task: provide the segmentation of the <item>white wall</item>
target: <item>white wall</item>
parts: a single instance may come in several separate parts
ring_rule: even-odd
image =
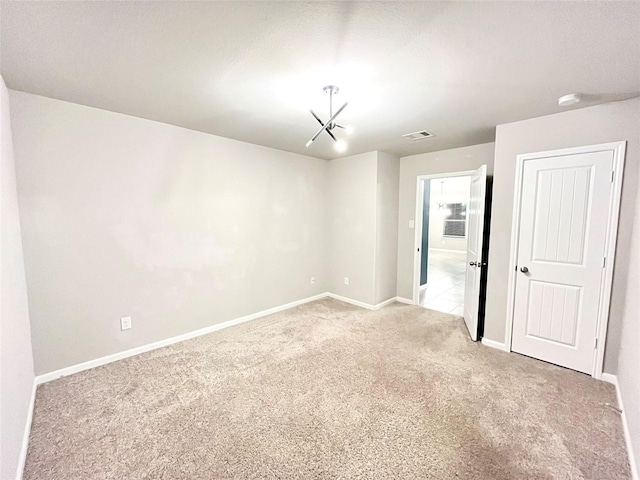
[[[618,355],[617,372],[618,382],[622,398],[636,462],[636,468],[640,467],[638,463],[640,459],[640,348],[640,277],[639,269],[640,263],[640,213],[640,194],[637,194],[632,233],[630,242],[632,246],[628,260],[632,268],[628,268],[626,291],[623,310],[620,347]],[[640,193],[640,181],[637,186]]]
[[[377,152],[377,185],[376,230],[376,249],[375,296],[374,303],[377,304],[396,296],[397,247],[398,201],[399,175],[399,158],[383,152]]]
[[[397,295],[404,298],[411,299],[413,295],[413,273],[415,229],[409,228],[409,221],[415,219],[417,177],[421,175],[446,173],[475,170],[483,164],[487,165],[488,176],[493,172],[494,146],[493,142],[478,145],[404,157],[400,160],[398,239]]]
[[[437,207],[438,203],[468,203],[470,195],[470,177],[464,176],[431,180],[430,195],[429,238],[429,249],[433,248],[447,250],[466,251],[467,245],[467,238],[455,238],[443,236],[444,230],[444,226],[445,212]],[[444,198],[442,198],[442,187],[444,187]]]
[[[41,374],[150,343],[300,299],[326,291],[327,165],[325,161],[223,138],[160,123],[19,92],[11,91],[15,154],[36,372]],[[119,317],[132,315],[133,329],[120,332]],[[368,203],[375,208],[375,197]]]
[[[606,372],[615,373],[617,369],[617,356],[620,343],[621,327],[626,291],[626,281],[630,264],[629,259],[632,248],[631,233],[635,210],[638,172],[640,161],[640,100],[636,99],[600,105],[498,126],[496,134],[491,232],[489,256],[485,337],[498,342],[504,342],[507,305],[507,289],[509,274],[509,258],[515,177],[515,163],[518,154],[543,151],[626,140],[627,148],[616,257],[614,273],[609,325],[604,367]]]
[[[328,189],[330,205],[329,216],[330,253],[328,260],[330,266],[330,292],[368,304],[375,304],[375,272],[377,183],[377,151],[363,154],[346,157],[329,161],[329,184]],[[349,285],[344,285],[344,277],[349,277]]]
[[[1,225],[0,248],[0,430],[0,479],[15,479],[23,467],[21,458],[22,444],[30,413],[31,399],[34,383],[34,373],[26,282],[25,278],[16,186],[16,181],[9,102],[9,95],[4,82],[0,76],[0,203],[0,221]]]

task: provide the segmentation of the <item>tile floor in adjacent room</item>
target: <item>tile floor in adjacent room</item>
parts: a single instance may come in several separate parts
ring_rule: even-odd
[[[430,249],[427,277],[427,286],[420,293],[420,305],[426,308],[456,315],[463,316],[464,306],[466,251],[447,251]]]

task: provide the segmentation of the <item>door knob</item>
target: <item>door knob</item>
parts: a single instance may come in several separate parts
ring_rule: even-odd
[[[471,261],[473,262],[469,262],[469,265],[472,266],[477,266],[477,262]]]
[[[525,266],[524,266],[520,268],[520,271],[523,273],[527,273],[529,271],[527,267]]]

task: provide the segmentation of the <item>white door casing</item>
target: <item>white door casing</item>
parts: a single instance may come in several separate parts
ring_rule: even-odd
[[[476,341],[478,337],[478,318],[480,291],[481,268],[486,268],[486,263],[482,257],[484,232],[484,222],[487,166],[483,165],[471,175],[470,196],[467,208],[467,257],[465,277],[464,320],[472,340]]]
[[[517,240],[514,250],[513,316],[511,346],[514,351],[585,373],[596,373],[597,338],[605,331],[611,282],[607,272],[606,258],[615,244],[615,232],[611,232],[614,217],[617,225],[619,195],[614,195],[614,170],[617,150],[595,146],[519,157],[520,185],[517,221],[514,227]]]

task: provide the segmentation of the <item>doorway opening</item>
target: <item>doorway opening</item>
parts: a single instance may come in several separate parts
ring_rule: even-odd
[[[468,217],[467,213],[470,197],[471,177],[466,174],[446,177],[422,180],[423,202],[423,214],[421,242],[419,305],[426,308],[462,317],[464,313],[465,281],[467,250]]]
[[[413,304],[420,305],[421,285],[426,277],[427,291],[424,295],[425,307],[431,300],[431,306],[449,310],[445,313],[459,312],[460,287],[455,285],[463,285],[463,318],[472,340],[477,341],[482,335],[484,312],[487,257],[485,236],[488,232],[485,211],[487,200],[487,165],[481,165],[477,170],[418,176],[416,195],[415,238],[413,288]],[[448,251],[450,268],[433,267],[434,272],[444,276],[439,279],[429,278],[429,255],[433,254],[432,259],[439,258],[437,250],[446,250],[438,247],[454,245],[454,240],[466,246],[466,258],[464,263],[451,262],[457,251],[452,248]],[[452,184],[450,191],[445,190],[448,178],[466,187],[461,196],[457,197]],[[431,225],[432,211],[434,219],[434,234],[438,243],[432,243],[428,230],[423,230],[423,226]],[[457,276],[461,265],[464,265],[464,281]],[[426,275],[422,275],[422,265],[426,264]],[[436,301],[432,295],[445,295]],[[431,205],[432,191],[434,195],[434,205]],[[446,183],[437,183],[444,178]],[[410,222],[410,227],[414,228],[414,222]],[[427,189],[430,195],[424,194]]]

